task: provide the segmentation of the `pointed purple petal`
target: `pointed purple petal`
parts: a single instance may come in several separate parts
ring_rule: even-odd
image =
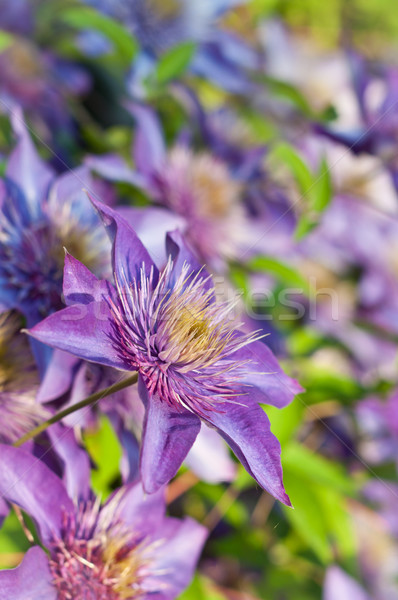
[[[119,155],[104,155],[102,156],[90,156],[85,160],[85,164],[91,169],[96,172],[102,177],[111,181],[122,182],[128,183],[145,190],[150,189],[151,185],[147,178],[143,175],[134,171]]]
[[[156,493],[147,495],[144,491],[141,482],[126,485],[124,494],[119,498],[120,492],[116,492],[118,499],[118,516],[133,530],[145,535],[153,533],[164,519],[166,510],[164,489],[159,489]]]
[[[21,564],[15,569],[0,571],[0,600],[57,600],[58,595],[56,590],[52,583],[52,576],[49,567],[49,560],[47,555],[40,547],[36,546],[27,551]]]
[[[66,304],[70,305],[79,304],[88,304],[94,301],[99,302],[105,298],[115,297],[115,291],[112,285],[108,281],[98,279],[89,269],[68,253],[66,253],[65,260],[64,270],[63,291]]]
[[[76,368],[80,361],[77,357],[60,350],[55,350],[52,354],[51,359],[44,376],[37,397],[37,401],[41,403],[49,402],[59,398],[65,394],[71,387],[73,380]]]
[[[140,394],[146,406],[146,412],[144,426],[140,463],[141,474],[144,490],[148,493],[154,493],[163,485],[169,482],[176,474],[198,434],[201,426],[199,418],[182,407],[179,411],[161,401],[157,396],[149,397],[146,389],[140,378],[139,386]]]
[[[149,276],[152,266],[155,270],[157,276],[157,269],[152,260],[148,252],[126,220],[115,211],[89,196],[94,206],[98,211],[113,245],[112,255],[113,265],[113,269],[120,281],[124,281],[126,277],[128,282],[133,281],[139,274],[141,268],[144,263],[146,272]]]
[[[78,304],[68,307],[51,315],[31,329],[27,333],[36,339],[48,345],[62,350],[89,361],[114,367],[125,371],[125,364],[116,351],[113,341],[114,333],[112,317],[108,303],[104,302],[95,302],[86,305]]]
[[[166,241],[166,250],[173,260],[174,264],[173,268],[174,280],[177,280],[184,264],[189,264],[192,268],[191,272],[193,276],[200,272],[202,278],[206,280],[204,284],[204,289],[212,289],[214,286],[212,279],[206,269],[199,262],[195,257],[187,245],[180,231],[176,230],[167,234]]]
[[[14,131],[18,138],[17,146],[11,154],[7,166],[6,175],[16,183],[22,190],[29,203],[33,215],[38,215],[40,204],[47,192],[50,183],[54,176],[53,171],[49,169],[45,162],[41,160],[27,130],[22,112],[18,110],[14,110],[12,114],[11,119]]]
[[[74,507],[61,480],[43,463],[31,454],[22,449],[0,444],[0,494],[5,500],[15,503],[26,511],[38,524],[41,534],[41,539],[45,545],[51,539],[53,534],[60,535],[63,511],[74,512]]]
[[[166,149],[161,124],[155,112],[148,106],[136,103],[129,102],[126,106],[137,122],[137,128],[135,134],[133,150],[133,155],[138,171],[148,177],[150,177],[163,166],[166,156]]]
[[[153,598],[151,592],[159,592],[153,597],[159,600],[173,600],[178,597],[191,581],[204,544],[209,532],[202,526],[188,517],[182,522],[176,519],[167,518],[157,534],[162,541],[155,562],[154,575],[148,577],[144,582],[145,589],[149,592],[148,597]]]
[[[274,355],[267,345],[261,341],[251,343],[232,355],[232,359],[244,363],[245,377],[241,382],[257,388],[262,392],[263,398],[258,402],[282,408],[288,405],[294,398],[298,394],[304,391],[298,382],[286,375],[283,371]]]
[[[120,207],[118,210],[119,214],[128,222],[137,234],[156,264],[158,268],[163,268],[167,261],[166,248],[165,242],[167,233],[179,229],[184,230],[186,226],[184,219],[180,216],[165,209],[152,207],[150,208],[140,208]]]
[[[64,481],[67,492],[70,498],[88,500],[90,491],[90,461],[87,452],[82,449],[77,443],[73,429],[64,427],[57,423],[49,428],[47,432],[50,439],[52,448],[61,460],[63,464]]]
[[[258,399],[247,388],[242,388],[242,394],[235,397],[233,401],[224,403],[223,408],[225,412],[209,412],[206,419],[210,425],[215,427],[230,446],[242,464],[258,483],[262,487],[277,499],[290,507],[290,501],[283,487],[280,453],[280,445],[275,436],[271,433],[269,420],[266,414],[257,403]]]

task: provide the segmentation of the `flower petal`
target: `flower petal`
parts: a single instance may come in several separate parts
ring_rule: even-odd
[[[116,493],[118,500],[117,514],[129,527],[143,535],[151,534],[157,529],[164,518],[166,510],[164,489],[160,489],[154,494],[146,494],[143,489],[141,481],[125,486],[123,495],[120,498],[120,491]],[[112,502],[112,495],[108,502]]]
[[[201,425],[199,418],[182,407],[178,410],[161,401],[157,396],[149,397],[144,384],[140,378],[139,383],[140,395],[144,402],[146,409],[140,461],[141,474],[144,490],[148,493],[154,493],[163,485],[167,483],[174,477],[198,435]]]
[[[0,571],[0,600],[57,600],[58,595],[56,590],[52,583],[52,576],[49,567],[49,561],[47,555],[40,547],[36,546],[27,551],[21,564],[15,569]]]
[[[125,106],[136,120],[137,126],[134,142],[133,153],[135,163],[140,173],[144,174],[144,176],[151,177],[163,166],[166,156],[166,149],[161,124],[155,112],[148,106],[141,104],[130,102]]]
[[[51,446],[63,464],[64,480],[67,492],[70,498],[81,500],[88,500],[90,491],[90,460],[86,451],[81,448],[76,441],[75,434],[73,429],[64,427],[58,423],[48,428],[47,433],[51,442]]]
[[[347,599],[352,600],[371,600],[369,596],[356,580],[353,579],[337,566],[330,566],[327,572],[324,585],[323,600],[343,600]]]
[[[18,137],[18,142],[8,161],[6,175],[20,187],[29,203],[32,216],[38,216],[41,210],[40,206],[41,200],[45,197],[50,183],[54,176],[53,172],[39,156],[26,127],[23,115],[19,108],[12,111],[11,119],[12,125],[15,133]]]
[[[233,360],[245,363],[245,376],[241,382],[254,387],[261,391],[263,397],[259,402],[265,404],[269,404],[281,408],[288,405],[296,395],[304,391],[298,382],[286,375],[283,371],[274,355],[267,345],[261,341],[258,341],[246,346],[232,355]]]
[[[66,308],[51,315],[31,329],[27,333],[36,339],[48,345],[65,351],[89,361],[114,367],[125,371],[125,364],[116,351],[112,341],[114,335],[112,317],[108,304],[104,301],[87,304],[77,304]]]
[[[90,196],[91,201],[96,209],[98,210],[113,246],[112,254],[113,266],[113,270],[121,281],[127,279],[129,283],[139,276],[141,267],[145,264],[145,271],[149,276],[152,266],[155,270],[157,276],[157,269],[146,249],[139,239],[137,235],[124,218],[115,211],[103,204],[97,201]]]
[[[84,265],[70,254],[66,252],[65,259],[64,270],[63,291],[66,304],[70,305],[79,304],[88,304],[94,301],[99,302],[105,298],[114,297],[116,294],[114,287],[108,281],[99,279]]]
[[[149,592],[148,596],[157,600],[173,600],[178,597],[191,581],[204,544],[209,531],[188,517],[184,521],[168,518],[164,523],[157,533],[162,542],[159,547],[155,562],[154,575],[148,576],[144,582],[143,587]],[[157,594],[152,597],[152,593]]]
[[[200,273],[202,278],[205,280],[203,288],[206,289],[212,289],[214,286],[213,281],[207,270],[198,261],[187,245],[180,231],[176,230],[175,231],[169,232],[166,237],[166,251],[172,258],[174,262],[173,269],[174,281],[178,279],[184,264],[189,264],[192,268],[192,276],[194,276],[198,273]]]
[[[242,388],[242,395],[236,397],[232,400],[223,404],[224,413],[214,411],[207,413],[207,420],[209,425],[216,427],[220,434],[227,442],[245,468],[262,487],[276,498],[290,507],[290,501],[283,487],[281,462],[280,457],[280,444],[271,431],[268,417],[257,403],[258,399],[253,392],[248,393],[246,388]]]
[[[180,216],[166,209],[153,207],[149,208],[142,208],[120,207],[118,211],[127,221],[135,231],[155,262],[158,268],[163,268],[167,261],[165,242],[167,233],[176,229],[184,230],[186,226],[184,219]]]
[[[25,510],[38,524],[41,534],[41,539],[45,545],[55,534],[60,535],[63,511],[74,512],[74,507],[61,480],[43,463],[31,454],[22,449],[0,444],[0,494],[5,500],[15,503]]]
[[[42,381],[40,387],[37,397],[37,401],[41,403],[46,403],[59,398],[65,394],[71,387],[77,366],[80,362],[78,358],[66,352],[59,350],[55,350],[52,354],[51,358]]]
[[[203,424],[196,440],[188,454],[185,463],[199,478],[207,482],[212,483],[226,482],[233,481],[236,475],[236,463],[231,457],[227,446],[214,429],[211,429]]]
[[[108,154],[109,155],[95,156],[90,156],[85,160],[85,164],[91,169],[96,172],[102,177],[112,181],[130,183],[130,184],[140,188],[146,190],[150,187],[146,177],[136,172],[118,155]]]

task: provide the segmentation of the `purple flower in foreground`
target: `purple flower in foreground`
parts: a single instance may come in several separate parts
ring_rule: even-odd
[[[48,554],[38,545],[29,550],[20,566],[15,569],[0,571],[0,599],[26,600],[27,596],[39,600],[118,600],[155,598],[159,600],[173,600],[189,583],[206,537],[206,530],[191,519],[180,520],[165,517],[165,504],[162,492],[145,498],[140,484],[134,484],[118,489],[102,507],[100,501],[88,494],[77,502],[72,501],[60,479],[42,463],[23,450],[0,445],[0,494],[8,501],[17,504],[33,518],[38,528],[40,539]]]
[[[174,476],[195,440],[200,429],[201,421],[217,429],[252,476],[275,497],[288,504],[289,500],[283,488],[279,443],[272,434],[267,416],[258,404],[263,403],[283,407],[301,390],[300,386],[283,373],[271,351],[253,335],[246,336],[235,330],[229,316],[231,306],[216,304],[211,279],[185,248],[177,233],[169,234],[167,241],[169,257],[165,270],[159,272],[146,250],[126,221],[110,208],[93,201],[100,213],[113,243],[113,267],[116,287],[106,281],[100,281],[72,256],[65,257],[64,294],[68,307],[52,315],[30,330],[31,335],[43,342],[89,360],[127,371],[139,371],[139,391],[146,410],[140,462],[141,474],[145,491],[153,493]]]

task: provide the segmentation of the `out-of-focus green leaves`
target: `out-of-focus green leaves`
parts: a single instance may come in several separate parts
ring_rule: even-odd
[[[85,433],[84,437],[85,445],[91,458],[94,461],[95,467],[92,472],[92,485],[95,492],[105,498],[112,492],[112,484],[120,477],[120,461],[122,454],[120,443],[107,417],[101,415],[99,426],[95,431]]]
[[[5,30],[0,30],[0,52],[2,52],[8,48],[10,46],[11,46],[14,40],[14,36],[8,32],[4,31]]]
[[[296,442],[291,442],[283,450],[283,456],[284,480],[287,492],[290,496],[294,509],[286,509],[285,514],[296,531],[323,563],[329,563],[335,560],[336,552],[339,558],[347,559],[355,554],[356,547],[349,514],[347,508],[347,498],[355,495],[358,490],[359,484],[346,472],[342,466],[312,452],[304,446]]]
[[[159,84],[164,84],[182,75],[188,67],[193,57],[196,50],[196,45],[192,42],[185,42],[174,47],[163,54],[159,59],[156,69],[156,79]]]
[[[290,171],[297,185],[300,196],[300,202],[297,203],[301,213],[297,226],[295,235],[297,240],[306,236],[318,224],[322,214],[332,199],[332,184],[330,176],[330,170],[325,159],[323,157],[316,172],[312,173],[304,160],[294,148],[289,144],[285,142],[281,142],[274,147],[270,153],[269,158],[270,161],[274,160],[283,165]]]
[[[216,588],[209,579],[208,579],[198,574],[196,574],[189,587],[179,596],[179,600],[225,600],[225,598]]]
[[[121,66],[127,67],[133,59],[138,49],[137,43],[132,35],[123,25],[109,17],[106,16],[89,7],[81,6],[68,6],[58,16],[59,20],[79,30],[92,30],[100,32],[107,37],[112,44],[117,58]]]
[[[14,556],[24,552],[29,548],[30,544],[26,537],[14,511],[11,511],[5,520],[0,530],[0,568],[5,568],[14,562]]]
[[[263,407],[270,420],[272,433],[278,438],[283,448],[294,436],[296,431],[301,423],[303,413],[305,408],[298,396],[291,403],[291,404],[282,410],[272,406],[267,405]]]
[[[306,278],[301,275],[296,269],[278,260],[268,256],[258,255],[247,262],[245,266],[251,270],[257,272],[265,272],[273,276],[281,283],[287,286],[296,288],[306,295],[310,295],[311,291],[311,287]]]
[[[354,495],[357,490],[358,485],[345,471],[341,465],[333,462],[311,451],[303,445],[293,441],[288,446],[284,448],[283,457],[284,468],[305,480],[313,483],[327,486],[342,493],[349,495]]]

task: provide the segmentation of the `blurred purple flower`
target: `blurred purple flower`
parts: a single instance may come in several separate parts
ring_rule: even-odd
[[[90,361],[129,371],[139,370],[139,390],[146,409],[140,464],[144,488],[148,492],[154,492],[174,476],[198,435],[201,421],[217,429],[229,444],[250,474],[267,490],[280,500],[288,504],[289,500],[283,489],[279,442],[271,433],[268,418],[258,403],[265,403],[283,407],[301,390],[300,386],[283,373],[270,350],[253,335],[244,335],[235,330],[229,316],[231,306],[216,303],[210,278],[185,248],[178,234],[169,235],[167,241],[169,257],[165,270],[159,272],[146,250],[126,221],[109,208],[93,201],[100,213],[113,243],[113,265],[116,287],[106,281],[99,281],[86,267],[70,256],[66,257],[64,292],[68,308],[49,317],[29,332],[36,339]]]
[[[1,597],[22,600],[28,596],[42,600],[66,600],[72,598],[110,599],[155,597],[161,600],[173,600],[189,583],[206,537],[206,530],[191,519],[180,520],[165,517],[165,504],[162,491],[146,498],[139,483],[127,486],[116,491],[104,505],[97,499],[88,494],[75,503],[68,494],[60,479],[42,463],[23,450],[2,446],[0,454],[0,493],[8,501],[17,504],[33,518],[38,528],[40,539],[48,554],[38,545],[31,547],[20,566],[15,569],[0,571]]]
[[[41,422],[50,416],[47,410],[41,405],[36,402],[36,396],[39,385],[39,377],[32,353],[25,335],[20,333],[21,321],[17,314],[11,313],[2,313],[0,319],[0,443],[12,443]]]
[[[352,74],[352,84],[356,95],[358,110],[361,120],[360,127],[353,130],[342,130],[320,124],[316,125],[315,130],[324,135],[349,147],[354,154],[367,153],[381,158],[390,173],[393,182],[398,192],[398,159],[397,146],[398,124],[398,70],[394,67],[390,67],[382,65],[370,65],[363,56],[352,51],[347,55]]]
[[[19,114],[14,114],[13,119],[14,128],[18,136],[18,143],[8,160],[5,179],[0,184],[0,305],[5,309],[17,309],[26,317],[28,325],[32,326],[47,315],[63,306],[61,299],[64,255],[64,246],[84,260],[99,275],[108,274],[110,269],[110,245],[102,224],[81,187],[98,190],[86,167],[63,175],[55,179],[53,172],[39,157]],[[45,366],[46,360],[40,353],[39,347],[35,346],[41,369]]]
[[[323,600],[371,600],[371,598],[355,579],[354,579],[337,566],[331,566],[327,570],[323,593]]]
[[[88,4],[122,22],[137,39],[142,49],[133,65],[129,83],[130,90],[133,96],[142,96],[145,92],[143,81],[155,69],[157,57],[163,52],[178,44],[189,41],[197,43],[198,47],[190,68],[200,76],[208,78],[231,92],[244,93],[251,89],[251,85],[244,71],[256,68],[259,63],[256,52],[232,34],[216,27],[217,19],[236,5],[244,4],[246,0],[203,0],[199,2],[192,2],[188,0],[129,0],[125,2],[121,0],[84,0]]]

